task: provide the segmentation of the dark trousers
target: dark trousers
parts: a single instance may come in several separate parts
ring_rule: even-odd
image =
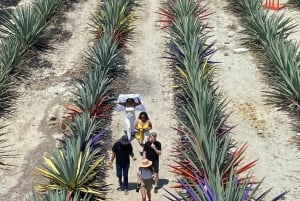
[[[119,179],[119,184],[121,185],[122,183],[122,175],[123,177],[123,185],[124,189],[128,189],[128,178],[129,164],[128,164],[124,166],[119,165],[121,164],[116,164],[116,172],[117,176]],[[123,186],[119,186],[121,187]]]

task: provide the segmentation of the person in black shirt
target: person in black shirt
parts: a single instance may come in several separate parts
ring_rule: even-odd
[[[158,185],[159,177],[158,173],[159,171],[159,155],[161,155],[161,144],[160,142],[156,140],[157,134],[156,132],[152,132],[150,135],[150,139],[149,141],[145,143],[143,150],[143,158],[147,159],[151,161],[152,161],[152,166],[154,173],[154,180],[155,184],[154,193],[157,193],[158,189]]]
[[[112,163],[116,157],[116,174],[118,178],[119,182],[119,186],[118,190],[122,190],[122,174],[123,176],[123,185],[125,193],[125,195],[128,195],[128,174],[130,163],[130,155],[135,161],[136,159],[133,153],[133,149],[127,135],[124,135],[113,145],[112,150],[113,151],[110,163],[110,167],[113,168],[113,167]]]

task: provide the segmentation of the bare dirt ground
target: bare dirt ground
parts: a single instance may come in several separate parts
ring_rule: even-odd
[[[210,11],[215,12],[210,17],[208,21],[213,28],[210,32],[212,36],[211,40],[217,40],[216,46],[219,50],[213,58],[217,61],[221,61],[217,78],[221,89],[230,102],[228,111],[234,111],[229,120],[231,124],[238,124],[233,131],[233,137],[240,144],[247,142],[246,159],[250,161],[258,158],[260,159],[253,172],[257,179],[265,178],[263,190],[273,187],[268,200],[285,190],[291,190],[286,197],[286,201],[296,201],[300,196],[299,150],[291,141],[295,134],[291,127],[292,120],[283,112],[279,112],[274,108],[264,105],[261,91],[268,89],[258,68],[259,64],[253,55],[248,52],[241,54],[234,54],[233,49],[240,47],[239,40],[242,36],[239,32],[241,29],[238,19],[225,9],[227,4],[222,1],[211,1],[205,0]],[[81,67],[82,63],[82,56],[94,37],[88,31],[88,23],[93,9],[97,7],[97,0],[86,0],[75,4],[74,10],[66,13],[66,19],[62,26],[65,31],[62,35],[63,41],[54,43],[57,50],[50,54],[43,55],[38,67],[27,80],[22,81],[18,87],[20,95],[17,101],[17,108],[14,113],[0,120],[1,124],[9,124],[6,130],[10,132],[10,141],[15,144],[16,153],[22,154],[17,158],[9,161],[16,166],[8,171],[0,170],[0,200],[8,200],[15,201],[24,200],[24,196],[40,178],[35,173],[35,168],[42,162],[42,155],[52,150],[55,144],[55,139],[59,134],[59,124],[64,110],[63,105],[68,102],[72,88],[72,79]],[[127,62],[126,68],[130,71],[130,83],[128,92],[140,93],[153,124],[153,131],[158,132],[158,139],[162,144],[161,169],[160,167],[161,186],[168,188],[172,183],[175,177],[170,173],[166,164],[171,163],[170,152],[175,134],[170,126],[176,126],[176,122],[173,118],[171,82],[165,59],[160,58],[164,55],[164,34],[155,23],[159,16],[154,12],[158,12],[160,0],[143,0],[141,9],[137,14],[139,18],[136,23],[136,40],[128,47]],[[117,181],[115,174],[115,169],[111,171],[108,181],[112,183],[111,199],[114,201],[119,200],[140,200],[140,195],[135,192],[136,173],[138,161],[131,163],[129,182],[130,186],[129,196],[124,196],[123,192],[116,191]],[[124,128],[124,113],[113,113],[111,128],[114,141],[122,135]],[[164,199],[165,191],[161,188],[158,194],[153,194],[153,200]],[[134,151],[137,156],[141,147],[133,140]],[[292,38],[299,42],[299,34],[293,34]],[[299,11],[293,10],[288,15],[299,15]],[[299,27],[295,30],[299,33]]]

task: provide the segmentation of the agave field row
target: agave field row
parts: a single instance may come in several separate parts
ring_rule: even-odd
[[[62,10],[64,2],[63,0],[36,0],[29,6],[23,6],[16,8],[13,12],[5,11],[3,15],[0,16],[1,25],[0,30],[1,34],[0,57],[0,111],[1,115],[8,113],[14,108],[14,98],[16,97],[16,93],[14,87],[15,82],[14,81],[18,76],[22,76],[22,72],[24,72],[24,64],[31,51],[39,50],[46,51],[50,46],[46,43],[50,36],[48,35],[46,30],[55,18]],[[6,138],[3,137],[9,133],[2,133],[0,143],[1,154],[0,159],[0,165],[8,165],[3,161],[7,158],[14,157],[15,154],[7,150],[8,147]],[[2,129],[6,126],[2,126],[0,129]]]
[[[26,57],[29,54],[30,50],[45,50],[49,48],[47,41],[49,37],[48,33],[46,30],[54,18],[60,11],[61,13],[64,2],[63,0],[35,0],[31,6],[24,6],[18,7],[10,14],[1,16],[2,27],[1,25],[0,30],[4,37],[2,40],[0,50],[1,48],[0,57],[1,58],[0,65],[0,112],[9,112],[13,104],[14,93],[12,88],[14,84],[13,80],[13,76],[17,76],[22,69]]]
[[[207,25],[203,22],[207,16],[205,7],[195,0],[181,0],[171,1],[162,4],[160,12],[163,18],[160,22],[163,23],[169,37],[167,45],[167,58],[172,69],[175,86],[175,96],[176,114],[178,119],[179,127],[174,129],[181,136],[174,148],[175,165],[170,165],[172,172],[178,177],[178,183],[172,187],[181,189],[177,195],[169,192],[167,196],[168,200],[196,200],[219,201],[264,200],[269,191],[268,190],[258,196],[258,190],[263,181],[255,181],[248,171],[252,167],[256,164],[256,160],[246,164],[243,155],[246,149],[245,144],[238,148],[230,136],[230,131],[234,128],[227,125],[226,121],[229,116],[225,110],[227,103],[218,89],[217,85],[213,80],[216,67],[216,62],[211,61],[211,57],[214,53],[214,43],[207,43]],[[272,200],[278,200],[284,197],[287,192],[283,192]]]
[[[54,150],[52,154],[44,158],[44,163],[38,170],[39,174],[50,180],[50,183],[42,183],[37,186],[37,191],[33,191],[28,200],[32,200],[36,201],[43,200],[79,200],[83,201],[92,200],[105,200],[109,186],[105,182],[106,165],[103,163],[105,159],[107,148],[106,138],[110,136],[104,131],[108,124],[112,109],[113,100],[115,99],[113,91],[112,84],[116,77],[123,71],[125,62],[123,54],[121,50],[123,46],[130,37],[132,29],[133,14],[138,5],[135,0],[128,1],[122,0],[103,0],[99,9],[92,18],[91,23],[97,40],[94,46],[87,51],[85,56],[86,72],[84,76],[76,82],[73,102],[67,108],[67,120],[65,123],[64,138],[60,140],[60,146]]]
[[[262,56],[262,63],[265,68],[263,70],[270,85],[271,90],[265,92],[268,103],[275,105],[283,109],[289,110],[293,113],[299,114],[300,108],[300,71],[299,73],[300,62],[299,45],[295,44],[293,41],[288,39],[289,36],[293,31],[297,24],[292,23],[292,18],[284,18],[284,13],[279,14],[275,13],[272,14],[264,9],[263,9],[261,0],[252,0],[248,1],[244,0],[231,0],[230,2],[232,6],[233,11],[237,13],[243,13],[243,18],[242,25],[245,29],[245,33],[249,36],[245,39],[245,43]]]

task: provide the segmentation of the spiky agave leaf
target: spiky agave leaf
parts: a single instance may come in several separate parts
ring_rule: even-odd
[[[117,42],[113,40],[111,34],[104,34],[104,36],[92,47],[88,50],[86,55],[85,57],[87,66],[92,69],[95,70],[99,71],[103,73],[102,78],[110,78],[119,74],[121,69],[122,69],[125,62],[124,56],[118,48],[118,46]]]
[[[106,0],[99,11],[100,12],[93,17],[91,26],[95,28],[96,32],[95,33],[100,39],[105,33],[112,35],[115,40],[118,42],[121,47],[128,39],[133,30],[133,27],[131,22],[133,18],[133,11],[128,9],[130,7],[126,6],[131,2],[115,0]]]
[[[299,89],[300,85],[300,75],[299,71],[300,63],[300,55],[298,51],[299,45],[295,45],[290,41],[284,41],[276,39],[270,45],[265,47],[267,60],[272,63],[272,68],[268,69],[268,76],[270,77],[271,87],[272,91],[265,91],[268,102],[275,105],[292,111],[296,110],[300,110],[300,93]]]
[[[204,6],[200,5],[198,1],[192,0],[177,0],[175,1],[167,1],[166,3],[162,3],[162,6],[160,7],[160,11],[158,12],[162,17],[163,18],[157,21],[163,24],[163,25],[162,29],[171,27],[173,22],[177,19],[186,16],[191,16],[198,19],[203,21],[206,17],[211,14],[206,14],[207,10]]]
[[[103,192],[102,188],[104,184],[94,181],[97,174],[100,172],[101,168],[99,168],[104,160],[104,156],[99,157],[98,154],[101,149],[97,149],[91,152],[91,148],[88,144],[82,152],[81,148],[82,142],[79,138],[71,138],[67,140],[66,149],[61,149],[55,150],[51,158],[44,157],[45,161],[42,168],[37,168],[38,172],[43,176],[51,180],[51,184],[41,184],[37,187],[39,191],[43,191],[54,190],[62,187],[74,193],[79,192],[86,193],[90,194],[99,199],[103,199],[105,195],[105,192]]]
[[[0,169],[4,169],[9,166],[11,166],[11,164],[8,164],[5,160],[9,158],[15,158],[17,155],[13,149],[11,144],[8,144],[8,138],[6,138],[6,135],[10,134],[9,133],[1,131],[0,136]],[[1,125],[0,130],[2,130],[7,126],[2,126]]]
[[[74,116],[74,120],[72,121],[67,122],[66,126],[70,137],[77,137],[82,139],[82,142],[88,142],[91,138],[100,128],[100,121],[98,121],[94,118],[96,117],[90,117],[90,114],[87,112],[83,112],[85,113],[77,114]]]
[[[73,194],[72,191],[69,191],[69,193],[66,189],[62,188],[58,188],[58,189],[52,191],[48,191],[45,193],[41,195],[40,195],[34,190],[32,190],[32,192],[26,200],[27,201],[61,201],[63,200],[68,201],[90,201],[91,199],[91,195],[87,194],[81,195],[77,192]]]
[[[32,9],[36,14],[38,16],[46,22],[53,20],[53,17],[62,11],[63,6],[65,2],[65,0],[34,0],[32,4]]]
[[[31,48],[42,50],[49,48],[49,46],[44,42],[47,37],[47,32],[45,32],[46,26],[47,28],[48,23],[46,22],[37,15],[37,13],[33,12],[30,7],[23,6],[16,8],[15,12],[11,13],[9,17],[5,16],[1,16],[2,24],[0,28],[0,32],[7,35],[7,36],[21,44],[21,47],[24,47],[24,49]]]
[[[74,92],[76,99],[72,102],[74,102],[75,106],[66,106],[71,112],[70,114],[72,117],[74,113],[90,112],[90,116],[105,117],[107,110],[112,107],[111,103],[112,99],[106,96],[110,90],[109,83],[112,81],[102,76],[102,71],[93,70],[88,72],[84,80],[77,80],[77,92]]]
[[[257,45],[257,46],[270,45],[272,41],[273,40],[277,38],[286,39],[292,32],[293,34],[293,30],[296,26],[296,23],[292,23],[292,19],[291,18],[287,18],[283,15],[285,14],[280,14],[274,13],[271,15],[266,12],[262,11],[258,13],[254,13],[253,15],[249,16],[243,21],[244,23],[244,27],[246,28],[245,33],[249,35],[250,37],[248,44],[249,43],[253,43]]]

